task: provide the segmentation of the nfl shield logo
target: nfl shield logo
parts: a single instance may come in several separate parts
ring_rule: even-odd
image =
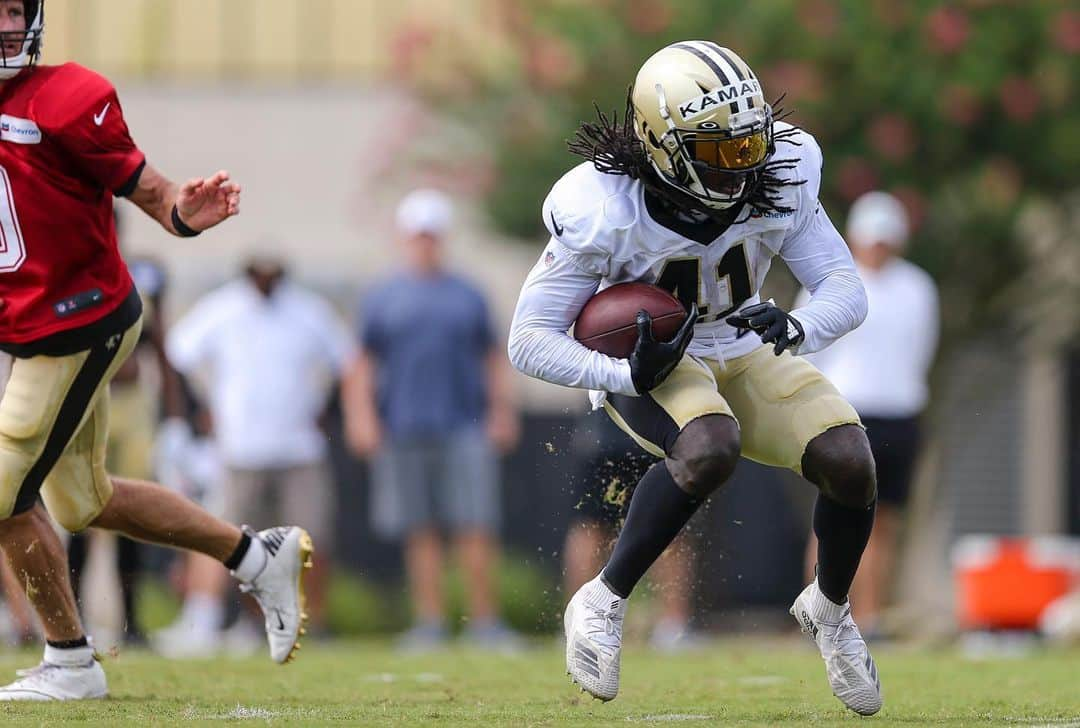
[[[547,251],[543,259],[544,267],[550,267],[555,260],[555,254],[551,251]]]

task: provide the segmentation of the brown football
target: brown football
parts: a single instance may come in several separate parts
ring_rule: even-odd
[[[651,284],[639,282],[628,282],[614,285],[599,292],[588,301],[577,318],[574,327],[574,337],[589,348],[614,357],[628,358],[637,342],[636,316],[639,310],[646,310],[652,317],[654,338],[659,341],[668,341],[672,339],[685,319],[687,314],[680,301],[667,291]]]

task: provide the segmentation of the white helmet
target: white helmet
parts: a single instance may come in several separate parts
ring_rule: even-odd
[[[26,68],[35,64],[40,56],[43,44],[44,22],[44,0],[23,0],[26,31],[8,31],[0,32],[0,80],[10,79]],[[17,55],[8,56],[5,47],[6,43],[17,42],[21,44],[21,50]]]
[[[742,201],[751,175],[765,166],[774,151],[772,108],[766,103],[759,81],[749,67],[735,52],[708,41],[685,41],[672,44],[658,51],[645,62],[637,74],[631,96],[634,113],[634,129],[660,179],[711,210],[727,210]]]

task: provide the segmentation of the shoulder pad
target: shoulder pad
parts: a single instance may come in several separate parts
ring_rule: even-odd
[[[584,162],[566,173],[553,187],[543,204],[543,221],[550,234],[563,245],[573,251],[581,253],[610,254],[615,239],[638,220],[638,213],[634,181],[625,176],[605,174],[596,170],[590,162]]]
[[[820,148],[811,134],[784,122],[777,122],[775,132],[783,136],[777,141],[777,149],[772,160],[781,167],[774,172],[780,181],[791,183],[778,186],[777,191],[779,206],[790,208],[791,212],[754,212],[747,224],[762,230],[788,230],[798,225],[800,220],[817,208],[821,177],[822,156]]]
[[[51,76],[37,91],[34,97],[34,109],[40,121],[44,121],[49,126],[62,128],[83,113],[97,113],[103,105],[115,97],[116,92],[112,83],[98,73],[76,63],[67,63],[53,68]]]
[[[777,122],[775,132],[784,136],[777,141],[777,148],[774,158],[778,160],[791,160],[795,168],[779,170],[777,174],[782,180],[803,181],[801,187],[805,187],[815,200],[819,193],[823,160],[821,149],[813,135],[802,129],[783,122]],[[786,188],[794,190],[798,188]]]

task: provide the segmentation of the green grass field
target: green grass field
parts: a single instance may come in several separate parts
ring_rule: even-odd
[[[747,638],[691,655],[667,656],[631,649],[624,654],[622,690],[618,699],[605,705],[578,692],[564,676],[561,650],[551,642],[523,656],[497,656],[456,649],[433,655],[412,657],[398,656],[383,643],[345,642],[303,648],[297,661],[282,668],[260,659],[171,662],[138,651],[105,658],[112,697],[104,701],[75,704],[20,704],[1,707],[0,720],[6,725],[283,725],[499,725],[503,726],[644,724],[649,725],[850,725],[863,719],[845,711],[829,692],[821,662],[807,641]],[[932,652],[878,648],[875,652],[886,693],[885,708],[872,722],[875,726],[971,725],[1080,726],[1080,651],[1049,651],[1016,658],[969,660],[950,650]],[[0,655],[0,678],[9,679],[14,669],[35,662],[38,652]]]

